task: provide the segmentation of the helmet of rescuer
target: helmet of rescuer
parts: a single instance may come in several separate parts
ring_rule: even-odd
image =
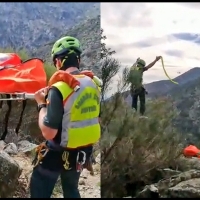
[[[52,48],[51,55],[53,60],[53,62],[56,57],[59,57],[63,55],[74,53],[76,53],[80,55],[82,53],[81,46],[79,40],[73,37],[69,36],[64,36],[66,37],[63,37],[55,42]]]
[[[142,68],[145,67],[146,63],[143,59],[139,59],[137,62],[137,66]]]

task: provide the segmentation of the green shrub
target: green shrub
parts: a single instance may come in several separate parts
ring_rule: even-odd
[[[133,111],[129,106],[125,105],[123,100],[118,100],[118,105],[113,114],[112,104],[106,108],[106,115],[112,115],[113,117],[102,135],[101,143],[102,155],[102,163],[101,167],[102,181],[102,197],[113,198],[126,196],[128,191],[126,190],[129,184],[137,186],[142,183],[142,186],[153,182],[155,177],[155,170],[158,168],[168,168],[170,167],[175,168],[178,164],[181,150],[180,143],[180,139],[175,129],[171,128],[170,125],[172,120],[175,116],[174,108],[170,101],[164,100],[159,100],[149,103],[148,107],[147,116],[149,113],[149,119],[142,119],[136,114]],[[134,188],[132,188],[133,192]]]
[[[45,63],[44,68],[45,66],[45,71],[47,76],[47,80],[49,80],[52,75],[56,72],[56,68],[52,65],[48,63]]]

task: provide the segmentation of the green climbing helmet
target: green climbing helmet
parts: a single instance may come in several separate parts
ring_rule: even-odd
[[[139,67],[143,67],[141,68],[145,67],[146,63],[143,59],[139,59],[137,62],[137,66]]]
[[[64,36],[66,37],[63,37],[55,42],[52,49],[51,54],[53,59],[53,61],[56,57],[68,52],[69,54],[72,53],[77,53],[81,54],[82,52],[80,45],[80,44],[79,40],[73,37],[69,36]]]

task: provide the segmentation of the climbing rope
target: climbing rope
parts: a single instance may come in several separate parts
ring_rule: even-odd
[[[163,57],[161,57],[161,61],[163,69],[165,74],[172,83],[177,84],[179,83],[174,81],[169,77],[169,75],[167,73],[166,69],[165,69]]]

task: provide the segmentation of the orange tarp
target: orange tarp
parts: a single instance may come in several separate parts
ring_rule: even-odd
[[[200,151],[197,147],[193,145],[190,145],[183,150],[183,154],[187,157],[196,157],[200,158]]]
[[[0,53],[0,93],[13,93],[18,92],[33,93],[42,88],[46,87],[47,80],[46,75],[44,68],[44,63],[41,59],[35,58],[22,62],[18,55],[13,53]]]
[[[17,54],[13,53],[0,53],[0,66],[15,65],[17,65],[21,63],[22,62],[20,58]]]

